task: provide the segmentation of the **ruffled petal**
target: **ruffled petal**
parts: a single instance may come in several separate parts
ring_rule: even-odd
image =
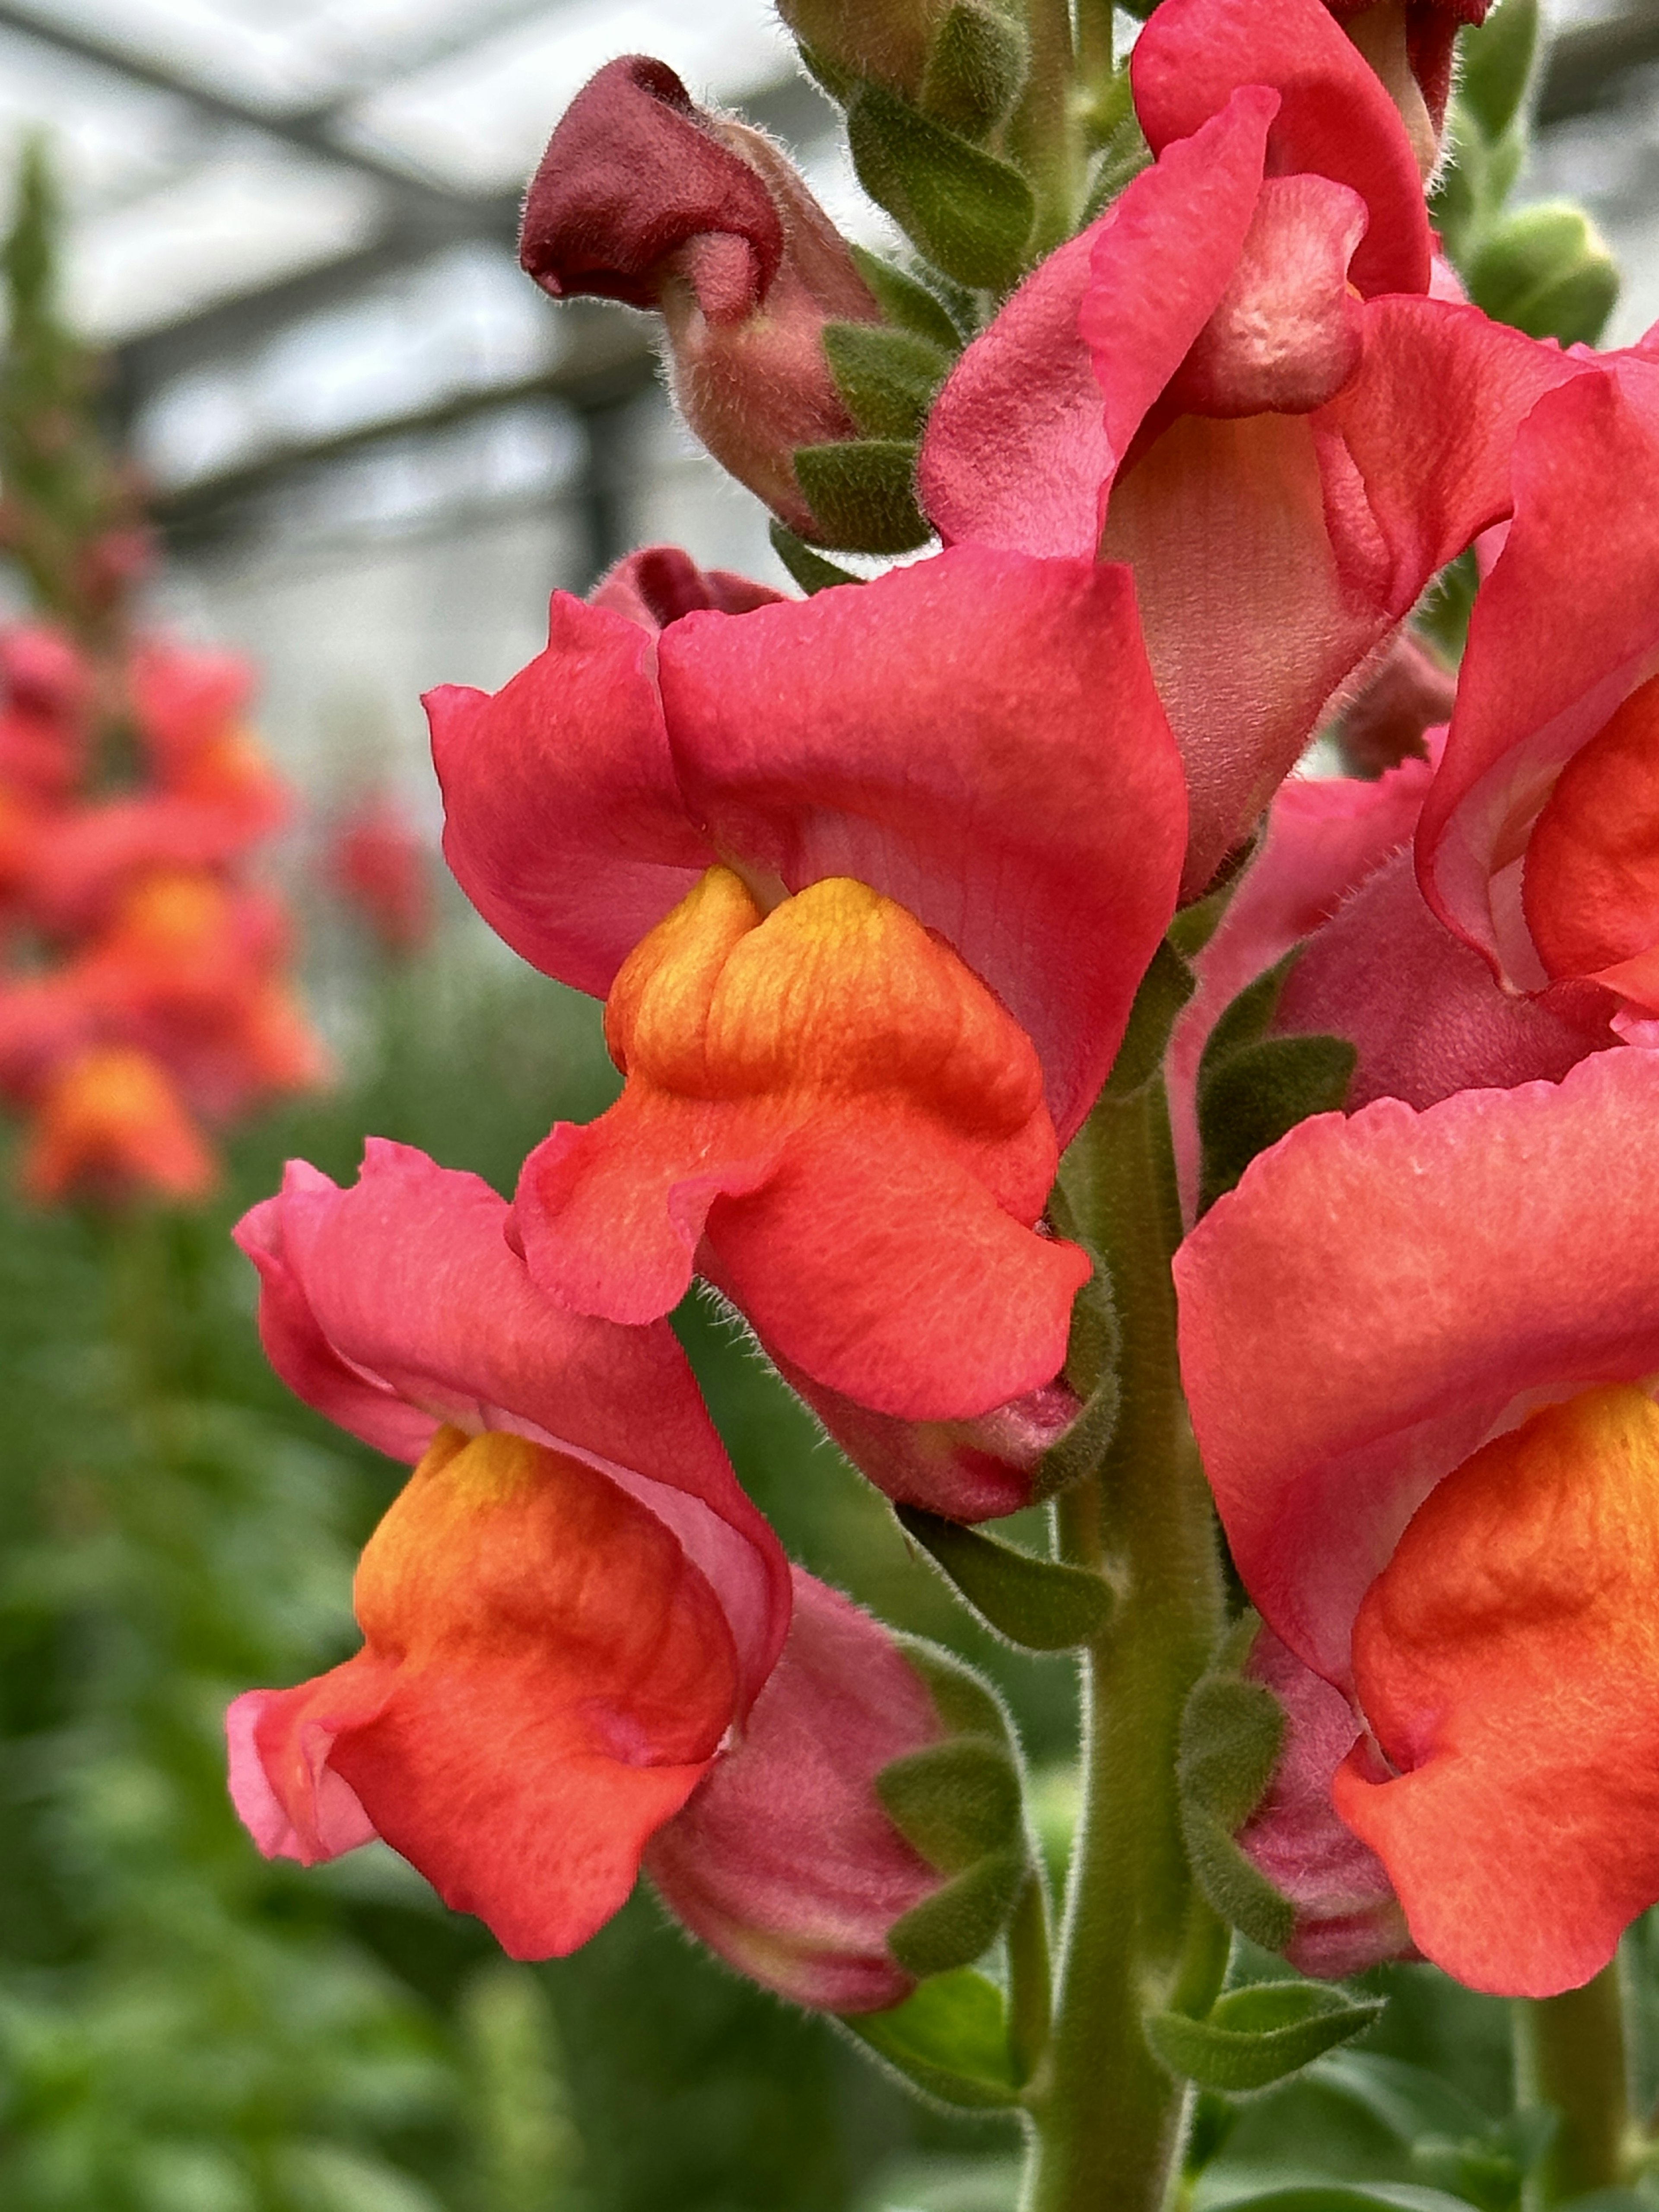
[[[940,934],[1028,1033],[1042,1060],[1051,1113],[1063,1143],[1087,1114],[1115,1056],[1135,988],[1171,914],[1185,832],[1184,780],[1139,639],[1132,586],[1122,571],[1080,562],[1039,562],[965,546],[869,583],[732,617],[692,614],[663,635],[660,677],[677,763],[690,805],[719,848],[793,892],[824,877],[848,876],[874,887]]]
[[[1659,1060],[1642,1051],[1596,1053],[1555,1085],[1460,1093],[1421,1115],[1387,1099],[1348,1119],[1325,1115],[1304,1123],[1252,1166],[1189,1236],[1176,1256],[1182,1370],[1200,1449],[1240,1573],[1268,1624],[1315,1671],[1343,1683],[1355,1610],[1422,1499],[1528,1395],[1649,1374],[1659,1366]]]
[[[489,925],[526,961],[577,988],[603,997],[630,949],[684,896],[715,854],[687,816],[675,779],[653,675],[652,635],[627,617],[556,592],[551,601],[548,647],[495,695],[450,685],[426,695],[434,762],[446,805],[445,854],[459,884]]]

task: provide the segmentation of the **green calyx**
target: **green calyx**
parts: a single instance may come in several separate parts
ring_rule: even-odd
[[[1028,1650],[1056,1652],[1092,1641],[1108,1624],[1115,1602],[1110,1585],[1094,1572],[1035,1557],[982,1533],[918,1509],[902,1505],[896,1509],[897,1519],[981,1619],[1007,1643]]]
[[[896,1922],[888,1936],[889,1949],[901,1966],[921,1979],[969,1965],[1006,1927],[1030,1870],[1021,1765],[1010,1722],[999,1698],[963,1662],[915,1638],[902,1638],[907,1657],[925,1682],[947,1733],[942,1741],[891,1763],[876,1778],[877,1795],[895,1826],[923,1859],[945,1878],[941,1887]]]
[[[1259,1626],[1252,1615],[1232,1637],[1222,1668],[1201,1678],[1190,1693],[1184,1711],[1176,1767],[1182,1837],[1194,1879],[1217,1915],[1265,1949],[1277,1952],[1289,1941],[1294,1927],[1294,1909],[1246,1856],[1235,1839],[1265,1793],[1282,1748],[1285,1723],[1283,1710],[1267,1686],[1243,1679],[1240,1671]]]
[[[915,501],[914,488],[916,447],[913,440],[861,439],[796,449],[793,458],[794,471],[825,545],[878,555],[908,551],[925,543],[931,533]]]
[[[952,366],[957,353],[915,331],[872,324],[834,321],[822,333],[825,353],[840,395],[858,429],[869,440],[920,440],[933,397]]]
[[[1036,214],[1031,189],[1018,169],[881,86],[866,84],[856,94],[848,111],[848,139],[859,181],[946,276],[969,288],[1002,291],[1011,287],[1023,270]]]

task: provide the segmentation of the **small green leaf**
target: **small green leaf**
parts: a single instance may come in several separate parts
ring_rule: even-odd
[[[984,1856],[897,1920],[888,1932],[888,1950],[902,1968],[921,1978],[968,1965],[982,1954],[1006,1927],[1030,1869],[1022,1839],[1020,1846]]]
[[[920,106],[933,119],[969,139],[981,139],[1011,106],[1026,72],[1027,45],[1019,26],[1007,15],[963,2],[945,15],[930,51],[920,94]]]
[[[960,351],[963,339],[945,306],[925,283],[851,241],[848,249],[860,274],[889,322],[933,343],[942,349],[953,355]]]
[[[1196,1085],[1196,1109],[1202,1153],[1199,1206],[1200,1214],[1237,1182],[1250,1162],[1310,1115],[1339,1109],[1345,1101],[1358,1055],[1352,1043],[1328,1036],[1267,1036],[1296,951],[1292,951],[1237,995],[1218,1018],[1205,1046]]]
[[[1249,1985],[1221,1997],[1206,2020],[1196,2021],[1170,2012],[1156,2014],[1147,2021],[1147,2036],[1156,2053],[1174,2072],[1206,2089],[1232,2095],[1265,2088],[1363,2032],[1382,2013],[1382,2000],[1353,2000],[1332,1989],[1303,1981]]]
[[[925,425],[932,399],[951,368],[956,354],[914,332],[873,324],[832,322],[824,326],[823,338],[826,356],[841,396],[860,433],[876,440],[918,440]]]
[[[1466,30],[1461,40],[1462,65],[1459,89],[1461,101],[1490,142],[1503,137],[1519,116],[1528,91],[1539,47],[1539,0],[1502,0],[1480,28]]]
[[[921,1855],[942,1873],[956,1875],[990,1854],[1024,1842],[1023,1798],[1019,1771],[1008,1749],[980,1735],[956,1735],[888,1764],[876,1778],[876,1793],[895,1826]]]
[[[927,1980],[903,2003],[887,2011],[845,2018],[843,2027],[917,2087],[945,2103],[969,2109],[1006,2107],[1018,2103],[1018,2087],[1001,1992],[983,1975],[964,1968]]]
[[[913,441],[861,440],[798,448],[793,456],[794,471],[826,544],[842,549],[879,554],[903,552],[924,544],[932,533],[916,504],[913,489],[916,451]]]
[[[1613,256],[1583,209],[1563,201],[1526,207],[1493,228],[1482,240],[1467,270],[1471,299],[1489,315],[1537,338],[1557,337],[1565,344],[1596,342],[1620,295],[1620,276]]]
[[[1201,1213],[1237,1183],[1250,1162],[1312,1115],[1339,1109],[1345,1102],[1358,1055],[1348,1041],[1323,1035],[1270,1038],[1228,1057],[1200,1086],[1198,1117],[1204,1158],[1198,1211]]]
[[[903,1528],[927,1551],[962,1596],[999,1635],[1021,1649],[1059,1652],[1091,1641],[1106,1624],[1114,1607],[1113,1592],[1100,1577],[1086,1570],[1039,1559],[985,1534],[909,1505],[894,1509]]]
[[[770,524],[769,535],[773,548],[793,579],[809,597],[826,588],[860,583],[865,580],[818,554],[775,517]]]
[[[1195,1880],[1208,1901],[1225,1922],[1267,1950],[1279,1951],[1290,1939],[1295,1923],[1294,1908],[1240,1850],[1235,1837],[1262,1797],[1277,1761],[1285,1729],[1284,1711],[1266,1686],[1243,1680],[1237,1674],[1215,1673],[1201,1679],[1190,1694],[1182,1721],[1177,1778],[1183,1838]],[[1237,1654],[1241,1664],[1249,1644]]]
[[[946,276],[969,287],[1006,290],[1021,274],[1035,219],[1035,204],[1030,186],[1018,171],[883,88],[866,84],[855,97],[847,114],[849,143],[859,181]]]
[[[1120,1099],[1138,1091],[1161,1070],[1164,1053],[1176,1019],[1195,989],[1195,977],[1185,961],[1167,940],[1161,941],[1139,985],[1126,1033],[1105,1087],[1105,1097]]]

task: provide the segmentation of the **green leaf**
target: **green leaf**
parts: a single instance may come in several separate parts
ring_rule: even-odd
[[[890,1763],[877,1776],[875,1786],[879,1801],[901,1833],[933,1867],[952,1876],[970,1868],[987,1856],[1024,1843],[1023,1799],[1018,1769],[1008,1749],[980,1735],[957,1735]]]
[[[902,1527],[925,1549],[952,1585],[989,1626],[1010,1643],[1030,1650],[1057,1652],[1092,1641],[1110,1618],[1115,1599],[1109,1585],[1092,1571],[1039,1559],[980,1532],[909,1505],[894,1509]]]
[[[866,85],[859,92],[847,114],[849,143],[859,181],[946,276],[969,287],[1004,290],[1022,273],[1035,217],[1035,204],[1030,186],[1018,171],[881,88]]]
[[[1537,0],[1503,0],[1480,28],[1466,30],[1462,38],[1461,101],[1490,142],[1502,138],[1520,114],[1528,90],[1539,48],[1539,10]]]
[[[775,517],[769,529],[773,549],[795,581],[809,597],[824,589],[862,582],[866,580],[823,557]]]
[[[960,351],[963,340],[944,303],[921,281],[862,247],[849,242],[848,251],[860,274],[889,322],[935,343],[942,349],[954,355]]]
[[[888,1950],[904,1969],[921,1979],[968,1965],[984,1953],[1006,1927],[1030,1870],[1022,1838],[1021,1846],[983,1857],[896,1922],[888,1933]]]
[[[1160,943],[1139,985],[1126,1033],[1105,1087],[1104,1096],[1118,1099],[1133,1094],[1159,1073],[1175,1022],[1195,989],[1195,979],[1186,962],[1167,939]]]
[[[921,107],[933,119],[969,139],[981,139],[1011,106],[1027,70],[1027,43],[1018,25],[1005,15],[972,4],[957,4],[944,16],[929,53],[920,94]]]
[[[1267,2087],[1365,2030],[1382,2013],[1383,2000],[1351,2000],[1338,1990],[1304,1981],[1249,1985],[1221,1997],[1206,2021],[1194,2021],[1170,2012],[1152,2016],[1146,2032],[1155,2052],[1174,2072],[1206,2089],[1234,2095]]]
[[[872,324],[831,321],[822,332],[825,353],[841,396],[860,433],[874,440],[920,439],[933,398],[953,364],[956,354],[914,332]]]
[[[1243,1680],[1238,1674],[1217,1673],[1202,1678],[1190,1694],[1183,1717],[1176,1775],[1183,1838],[1196,1882],[1221,1918],[1268,1951],[1282,1950],[1295,1927],[1294,1908],[1238,1848],[1236,1833],[1254,1811],[1269,1782],[1282,1744],[1285,1717],[1267,1686]]]
[[[1200,1060],[1196,1089],[1196,1109],[1202,1154],[1199,1206],[1200,1214],[1237,1182],[1251,1161],[1310,1115],[1340,1109],[1346,1098],[1358,1054],[1348,1041],[1325,1036],[1266,1036],[1296,952],[1291,952],[1237,996],[1216,1021]]]
[[[1018,2103],[1018,2087],[1001,1992],[983,1975],[964,1968],[926,1980],[905,2002],[887,2011],[845,2018],[842,2026],[917,2087],[945,2103],[969,2109],[1006,2107]]]
[[[799,448],[793,456],[795,472],[826,544],[842,549],[879,554],[907,551],[925,543],[932,532],[916,505],[913,489],[916,451],[913,441],[862,440]]]
[[[1596,342],[1620,295],[1620,273],[1611,252],[1583,210],[1566,202],[1552,202],[1525,208],[1494,227],[1481,241],[1467,270],[1471,298],[1489,315],[1537,338],[1557,337],[1565,344]]]

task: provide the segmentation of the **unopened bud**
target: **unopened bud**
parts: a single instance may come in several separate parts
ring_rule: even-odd
[[[685,1925],[741,1972],[803,2005],[847,2014],[881,2010],[903,2001],[921,1978],[968,1963],[996,1936],[1028,1872],[1020,1775],[1002,1710],[993,1694],[958,1662],[897,1637],[835,1592],[796,1568],[793,1624],[781,1660],[754,1706],[744,1735],[652,1842],[643,1863],[666,1905]]]
[[[819,532],[793,465],[795,449],[852,440],[857,432],[825,356],[823,331],[830,322],[878,323],[880,312],[843,241],[791,163],[762,133],[695,106],[677,76],[662,63],[636,55],[609,64],[580,92],[555,131],[527,196],[520,240],[521,265],[554,298],[591,294],[662,314],[676,399],[687,422],[717,460],[804,536]]]
[[[1266,1791],[1237,1838],[1240,1851],[1291,1908],[1291,1933],[1281,1948],[1297,1971],[1320,1979],[1341,1979],[1387,1960],[1413,1954],[1401,1909],[1382,1861],[1339,1819],[1332,1802],[1332,1778],[1360,1736],[1361,1726],[1343,1695],[1307,1668],[1265,1627],[1258,1635],[1244,1669],[1246,1679],[1270,1691],[1285,1715],[1283,1741]]]

